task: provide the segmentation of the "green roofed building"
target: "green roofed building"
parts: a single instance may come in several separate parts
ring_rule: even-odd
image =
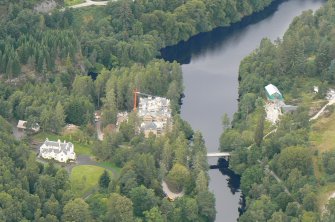
[[[271,84],[270,84],[265,87],[266,94],[268,99],[272,101],[278,100],[281,101],[283,100],[283,96],[282,95],[276,86],[275,86]]]

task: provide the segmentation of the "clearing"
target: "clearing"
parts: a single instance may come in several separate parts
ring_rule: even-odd
[[[105,168],[97,166],[87,165],[81,165],[73,168],[70,175],[71,189],[76,195],[81,197],[97,190],[98,188],[99,179],[103,172],[104,172]],[[113,173],[111,171],[107,170],[111,178],[113,177]]]
[[[312,125],[312,131],[310,137],[311,142],[312,144],[320,153],[331,150],[335,148],[335,113],[334,113],[328,117],[325,117],[321,118],[316,122]]]
[[[277,104],[268,102],[265,106],[266,116],[266,120],[270,121],[273,125],[279,120],[279,116],[282,115],[281,109],[280,108]]]
[[[310,137],[311,145],[313,149],[318,151],[318,156],[313,156],[313,163],[314,173],[317,179],[321,180],[328,177],[324,171],[322,164],[322,153],[328,151],[335,150],[335,113],[334,113],[327,117],[323,116],[319,117],[317,121],[313,123],[311,132]],[[320,187],[318,193],[318,200],[320,212],[324,212],[325,206],[330,198],[334,195],[335,187],[335,183],[328,183],[327,181],[327,185]]]
[[[67,6],[71,6],[83,3],[86,1],[84,0],[66,0],[64,2],[66,7]]]

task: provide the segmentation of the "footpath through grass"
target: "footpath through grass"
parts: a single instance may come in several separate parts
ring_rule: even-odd
[[[99,184],[98,186],[100,176],[101,176],[105,169],[101,167],[97,166],[87,165],[81,165],[73,168],[70,175],[71,189],[78,197],[82,197],[85,195],[90,194],[88,193],[93,192],[99,188]],[[111,171],[107,170],[111,178],[115,175],[111,172]]]

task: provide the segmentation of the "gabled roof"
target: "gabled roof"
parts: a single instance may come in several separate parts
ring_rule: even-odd
[[[71,151],[71,147],[73,147],[73,144],[70,142],[66,143],[65,141],[63,142],[59,141],[61,140],[55,141],[50,141],[47,139],[46,139],[43,145],[47,146],[48,147],[41,152],[47,153],[49,152],[60,153],[62,152],[66,154]]]
[[[153,122],[149,122],[151,123],[143,123],[141,126],[142,129],[147,130],[156,130],[157,129],[157,125]]]
[[[272,84],[270,84],[266,86],[265,89],[269,95],[273,95],[273,94],[277,93],[281,95],[282,95],[278,89],[277,87]]]

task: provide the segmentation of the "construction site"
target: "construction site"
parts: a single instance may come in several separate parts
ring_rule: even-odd
[[[162,97],[155,96],[147,94],[134,90],[134,108],[133,108],[140,120],[139,132],[143,132],[146,138],[148,138],[150,134],[157,136],[163,135],[171,128],[172,124],[172,118],[170,104],[170,100],[166,98]],[[128,112],[123,112],[118,114],[117,121],[117,126],[119,126],[123,121],[127,121],[128,117]]]
[[[267,100],[265,104],[266,118],[266,119],[274,125],[275,124],[279,121],[279,117],[285,113],[294,112],[297,108],[297,106],[294,106],[285,104],[283,95],[282,94],[278,89],[277,87],[271,84],[270,84],[265,87],[265,91],[267,98]]]

